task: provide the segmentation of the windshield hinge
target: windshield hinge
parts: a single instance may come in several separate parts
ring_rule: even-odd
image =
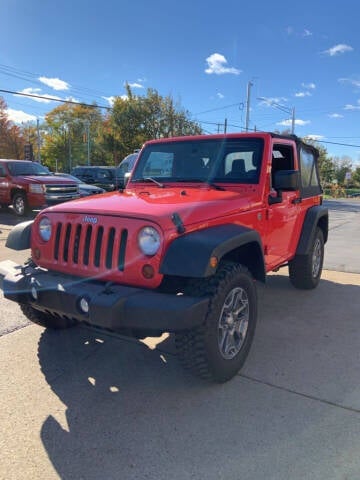
[[[178,213],[177,214],[176,212],[172,214],[171,219],[174,224],[176,227],[178,233],[181,234],[185,232],[185,228],[181,218]]]

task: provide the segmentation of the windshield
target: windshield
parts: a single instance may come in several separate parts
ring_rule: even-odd
[[[48,175],[52,175],[47,168],[35,162],[25,161],[17,161],[15,162],[8,163],[8,168],[10,172],[13,176],[28,175],[43,176]]]
[[[263,140],[258,138],[218,139],[192,140],[150,144],[145,147],[132,177],[132,182],[155,180],[163,182],[248,183],[258,183],[263,146]]]

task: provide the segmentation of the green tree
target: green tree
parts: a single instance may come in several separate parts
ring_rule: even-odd
[[[195,122],[191,120],[189,112],[181,108],[180,104],[175,104],[171,96],[163,97],[154,89],[148,89],[146,96],[134,96],[130,88],[127,84],[127,98],[119,97],[115,99],[112,111],[107,119],[104,137],[104,144],[114,157],[114,161],[119,160],[136,149],[141,147],[144,142],[151,139],[161,138],[165,138],[173,136],[192,135],[202,133],[201,127]]]
[[[360,167],[356,167],[353,172],[352,175],[352,179],[354,183],[358,186],[360,186]]]
[[[333,160],[335,172],[335,177],[339,185],[344,185],[345,183],[346,174],[352,171],[352,160],[349,156],[344,156],[340,157],[334,157]]]
[[[21,132],[20,128],[10,121],[7,112],[7,107],[6,103],[2,97],[0,97],[0,158],[24,159],[24,148],[25,140]]]
[[[106,164],[107,160],[103,149],[100,143],[101,132],[103,124],[103,118],[99,108],[94,103],[94,107],[85,106],[80,104],[76,105],[72,104],[64,104],[55,108],[46,115],[45,120],[44,128],[46,132],[43,136],[43,142],[42,155],[43,161],[50,169],[66,172],[71,170],[74,166],[84,164]]]

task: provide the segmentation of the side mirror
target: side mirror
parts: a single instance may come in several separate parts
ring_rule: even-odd
[[[299,171],[291,170],[280,170],[275,173],[273,181],[273,188],[278,191],[294,191],[299,189],[300,185],[300,175]]]

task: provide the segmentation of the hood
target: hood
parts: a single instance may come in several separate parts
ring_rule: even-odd
[[[63,177],[51,175],[38,175],[40,176],[32,175],[19,175],[15,177],[13,177],[23,182],[25,181],[29,183],[44,184],[52,184],[69,185],[77,184],[76,182],[70,179]]]
[[[112,192],[96,196],[96,198],[84,198],[68,202],[46,209],[46,213],[52,211],[56,212],[98,215],[107,215],[124,216],[128,218],[140,218],[157,223],[164,229],[175,228],[171,218],[174,213],[178,213],[184,225],[188,225],[207,222],[221,216],[230,215],[236,211],[249,209],[248,195],[243,195],[239,192],[217,190],[210,188],[159,188],[147,188],[120,192]]]

